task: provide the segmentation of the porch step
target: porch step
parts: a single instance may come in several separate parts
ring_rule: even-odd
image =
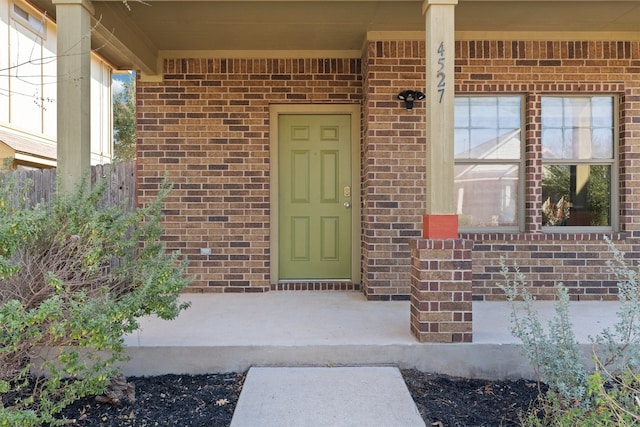
[[[341,427],[372,427],[385,426],[426,427],[409,392],[398,368],[388,367],[253,367],[249,369],[230,427],[302,427],[306,426]]]
[[[473,342],[456,344],[420,343],[410,333],[410,301],[367,301],[360,292],[296,292],[274,291],[263,294],[185,294],[182,299],[192,302],[192,306],[173,321],[165,321],[152,317],[140,319],[140,329],[124,338],[130,360],[122,367],[127,376],[146,376],[168,374],[196,374],[222,372],[243,372],[254,366],[286,367],[291,366],[388,366],[476,378],[535,378],[535,374],[522,352],[519,341],[510,334],[509,305],[498,302],[473,302]],[[577,339],[582,343],[586,362],[590,363],[592,346],[587,336],[596,334],[615,321],[618,303],[593,301],[571,303],[571,313]],[[544,324],[553,314],[553,301],[541,301],[536,304]]]

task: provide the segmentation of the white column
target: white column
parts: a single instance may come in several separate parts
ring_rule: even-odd
[[[454,74],[455,48],[455,8],[458,0],[425,0],[423,7],[426,19],[426,136],[426,182],[427,204],[423,224],[423,238],[458,238],[458,224],[454,201]]]
[[[60,191],[68,192],[74,190],[84,176],[88,179],[90,171],[91,103],[90,95],[91,85],[91,17],[94,12],[93,6],[89,0],[52,0],[56,7],[57,39],[57,172]]]

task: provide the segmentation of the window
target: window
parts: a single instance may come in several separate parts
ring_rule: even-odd
[[[521,96],[460,96],[455,98],[455,147],[454,186],[456,205],[460,228],[466,231],[518,231],[524,229],[524,188],[534,186],[532,194],[542,194],[541,217],[543,230],[553,231],[561,227],[565,232],[569,226],[574,231],[609,231],[617,226],[615,211],[617,192],[617,156],[615,140],[615,96],[542,96],[540,116],[530,118],[533,123],[541,123],[541,160],[536,158],[537,166],[542,168],[541,180],[537,177],[535,182],[524,182],[522,131],[523,113]]]
[[[469,97],[461,96],[455,98],[455,148],[454,187],[457,212],[461,228],[494,228],[519,230],[522,225],[521,199],[522,145],[521,129],[522,117],[521,96]]]
[[[541,112],[542,136],[542,194],[543,202],[542,209],[543,227],[573,226],[584,227],[612,227],[612,208],[615,192],[612,186],[612,175],[615,171],[614,116],[614,98],[610,96],[589,96],[571,97],[543,96]]]
[[[45,23],[43,18],[39,19],[35,16],[31,14],[26,10],[14,3],[13,8],[13,16],[16,21],[19,22],[35,33],[41,37],[45,37]]]

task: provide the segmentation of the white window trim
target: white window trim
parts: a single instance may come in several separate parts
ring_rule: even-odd
[[[26,3],[12,2],[10,9],[10,15],[13,20],[37,36],[46,41],[47,36],[47,21],[45,16]],[[26,18],[16,11],[16,8],[28,15],[28,18]],[[33,21],[41,23],[38,27],[34,26]]]

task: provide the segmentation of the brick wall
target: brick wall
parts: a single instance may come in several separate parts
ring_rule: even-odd
[[[374,300],[407,299],[410,293],[410,257],[409,240],[421,237],[422,218],[425,200],[425,146],[424,125],[425,117],[424,104],[417,100],[412,111],[405,110],[404,103],[395,98],[398,93],[407,89],[424,91],[424,42],[369,42],[363,66],[364,97],[363,104],[364,129],[362,154],[363,158],[363,289],[368,298]]]
[[[614,258],[602,234],[544,234],[512,234],[485,235],[463,234],[464,238],[474,238],[473,257],[473,299],[477,301],[487,301],[504,300],[503,292],[496,285],[505,281],[502,272],[502,264],[508,268],[510,278],[514,280],[516,267],[526,277],[530,293],[540,300],[554,299],[554,285],[560,281],[567,288],[571,300],[617,300],[617,283],[607,263]],[[629,238],[626,233],[610,233],[605,235],[613,240],[617,249],[626,253],[630,265],[636,264],[640,253],[640,247],[636,238]]]
[[[179,249],[189,260],[188,273],[196,278],[189,290],[204,292],[256,292],[268,290],[270,286],[269,265],[270,190],[269,185],[269,103],[359,103],[361,98],[361,79],[360,60],[343,59],[181,59],[164,61],[164,80],[160,83],[138,81],[138,182],[139,202],[143,204],[156,193],[165,171],[175,187],[166,204],[163,239],[169,249]],[[200,248],[211,248],[211,255],[200,255]]]
[[[555,281],[565,281],[573,299],[615,299],[615,281],[606,267],[606,261],[610,256],[600,234],[546,234],[542,232],[541,143],[540,103],[542,94],[614,94],[619,96],[620,232],[609,235],[630,259],[638,259],[640,248],[636,244],[639,234],[640,188],[637,184],[640,166],[640,42],[565,42],[457,41],[456,46],[456,94],[516,94],[525,96],[526,122],[525,176],[529,184],[525,193],[525,232],[513,234],[461,234],[461,238],[474,240],[473,263],[474,299],[502,299],[502,293],[495,284],[501,281],[500,256],[516,262],[532,284],[532,292],[540,298],[550,298]],[[364,192],[364,289],[371,299],[402,298],[409,274],[405,264],[410,257],[407,241],[419,235],[420,214],[424,211],[424,167],[423,107],[418,101],[412,112],[403,111],[393,95],[404,89],[424,89],[424,44],[420,42],[379,41],[369,43],[363,67],[365,90],[363,109],[366,120],[363,136]],[[413,183],[405,186],[405,178]]]
[[[420,237],[425,198],[424,105],[419,100],[409,112],[395,96],[405,89],[424,90],[425,46],[422,41],[372,41],[367,43],[362,60],[314,59],[192,59],[166,60],[164,80],[160,83],[138,82],[138,179],[140,203],[154,195],[166,170],[177,187],[167,202],[164,239],[170,249],[180,249],[190,261],[190,273],[196,275],[193,291],[263,291],[269,289],[269,103],[362,103],[362,289],[370,300],[407,299],[410,293],[410,241]],[[640,229],[640,153],[640,42],[562,42],[460,41],[456,43],[456,92],[461,94],[496,93],[524,95],[527,112],[539,111],[542,94],[602,93],[619,95],[620,232],[611,236],[635,259],[640,253],[637,243]],[[475,242],[473,261],[474,298],[494,299],[502,297],[496,287],[499,253],[518,261],[539,295],[547,295],[554,280],[568,281],[575,299],[610,297],[615,293],[615,282],[604,269],[605,249],[599,235],[544,234],[541,229],[541,158],[539,114],[526,114],[526,179],[534,184],[525,193],[525,229],[523,233],[460,235]],[[202,247],[212,248],[212,255],[199,255]]]
[[[633,263],[640,255],[638,217],[640,210],[640,175],[640,42],[577,42],[545,41],[541,42],[465,41],[456,44],[456,93],[494,93],[521,94],[526,97],[527,122],[525,132],[526,141],[525,180],[534,184],[525,193],[525,234],[463,234],[462,238],[474,239],[473,264],[474,300],[503,299],[502,292],[494,285],[502,280],[499,266],[501,257],[506,257],[508,264],[516,263],[527,278],[533,293],[540,299],[551,298],[554,283],[561,280],[568,287],[572,299],[616,299],[616,282],[605,263],[611,256],[601,234],[543,234],[541,228],[541,137],[540,108],[541,96],[545,94],[614,94],[619,96],[619,206],[620,232],[608,235]]]

